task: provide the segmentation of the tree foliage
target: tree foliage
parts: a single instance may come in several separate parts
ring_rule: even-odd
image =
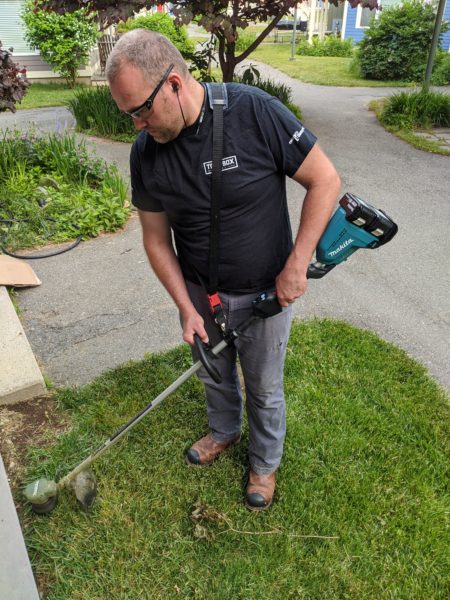
[[[182,26],[176,26],[172,18],[167,13],[152,13],[154,14],[142,15],[128,20],[124,23],[119,23],[118,32],[121,33],[138,28],[143,28],[159,32],[171,41],[185,58],[190,58],[194,50],[194,44],[189,38],[186,28]]]
[[[96,41],[98,30],[95,14],[89,14],[87,10],[83,8],[74,11],[60,14],[42,9],[42,3],[38,0],[28,0],[22,13],[22,19],[25,25],[25,36],[32,49],[39,49],[42,58],[64,77],[72,87],[75,83],[78,70],[88,62],[90,51]]]
[[[296,0],[264,0],[259,2],[218,0],[183,0],[173,3],[176,19],[179,24],[187,24],[194,21],[211,33],[217,40],[217,46],[219,61],[224,81],[231,81],[233,76],[236,65],[246,59],[274,28],[280,19],[285,15],[297,4]],[[153,0],[90,0],[89,4],[90,10],[97,11],[102,22],[105,25],[124,20],[143,8],[148,8],[165,2]],[[244,29],[251,23],[257,21],[268,25],[246,49],[237,55],[236,41],[239,34],[239,28]],[[84,0],[44,0],[44,4],[47,9],[63,12],[72,11],[87,4]],[[373,9],[377,4],[377,0],[349,0],[350,5],[355,6],[360,3]],[[329,0],[334,4],[338,4],[342,0]]]
[[[9,110],[16,113],[16,103],[20,102],[25,94],[26,90],[29,85],[29,81],[26,77],[26,69],[22,68],[13,61],[12,54],[13,49],[11,47],[9,50],[3,49],[0,40],[0,113]]]

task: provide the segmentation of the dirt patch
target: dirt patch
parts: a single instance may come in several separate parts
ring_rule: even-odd
[[[58,409],[55,401],[51,395],[47,395],[35,398],[31,401],[0,407],[0,453],[3,459],[11,488],[16,489],[22,485],[27,463],[27,451],[31,446],[52,445],[60,434],[68,428],[69,424],[68,418]]]

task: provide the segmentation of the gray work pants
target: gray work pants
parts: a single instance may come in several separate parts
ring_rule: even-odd
[[[242,394],[236,366],[236,359],[238,354],[245,383],[246,406],[249,432],[249,462],[253,471],[261,475],[273,473],[279,465],[282,457],[286,426],[285,408],[283,384],[283,369],[291,321],[291,307],[283,309],[281,313],[269,318],[256,321],[241,334],[233,347],[228,347],[221,352],[214,364],[222,375],[222,383],[216,384],[202,367],[198,372],[198,376],[205,386],[209,424],[214,439],[219,442],[228,441],[241,432],[242,420]],[[257,297],[257,293],[238,295],[220,293],[229,329],[236,328],[252,314],[252,301]],[[211,345],[215,345],[222,339],[211,313],[206,293],[201,286],[187,282],[188,291],[194,305],[205,321],[205,326]],[[194,347],[193,352],[194,361],[198,359]]]

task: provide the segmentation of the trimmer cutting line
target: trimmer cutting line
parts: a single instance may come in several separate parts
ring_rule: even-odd
[[[93,461],[97,459],[135,426],[152,410],[194,374],[203,366],[214,380],[219,383],[222,377],[212,362],[222,350],[233,343],[246,328],[256,320],[267,318],[280,312],[281,308],[274,293],[263,293],[253,301],[253,314],[238,327],[225,333],[223,340],[212,348],[209,344],[203,344],[198,336],[194,336],[196,346],[200,359],[196,362],[174,382],[101,445],[89,456],[58,482],[42,478],[27,485],[24,492],[26,498],[31,504],[33,511],[38,514],[49,514],[57,504],[58,492],[66,487],[71,487],[74,491],[77,499],[85,509],[91,508],[95,500],[97,492],[96,477],[89,468]],[[336,210],[320,240],[316,249],[316,261],[309,266],[307,276],[314,279],[321,278],[338,264],[344,261],[359,248],[375,248],[386,243],[392,239],[398,230],[397,226],[384,212],[373,207],[354,195],[347,192],[340,201],[340,207]]]

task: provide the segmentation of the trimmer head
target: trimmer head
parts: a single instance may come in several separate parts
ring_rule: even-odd
[[[70,486],[74,491],[77,499],[83,507],[87,510],[91,508],[96,498],[97,492],[97,481],[95,476],[92,471],[86,469],[79,472],[72,478],[60,481],[58,484],[45,478],[39,479],[31,483],[25,488],[24,493],[25,497],[30,503],[33,511],[37,514],[47,514],[51,513],[57,504],[58,496],[58,489]]]
[[[58,488],[55,482],[43,478],[35,481],[26,486],[24,493],[25,496],[30,503],[33,511],[37,514],[48,514],[53,511],[57,503],[58,497]]]
[[[97,481],[93,472],[89,470],[83,470],[77,474],[70,484],[75,493],[77,499],[84,508],[88,510],[92,507],[97,495]]]

